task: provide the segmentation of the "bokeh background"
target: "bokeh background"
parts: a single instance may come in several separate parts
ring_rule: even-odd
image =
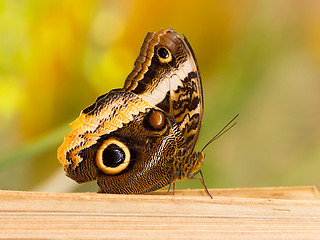
[[[211,0],[205,1],[181,0],[177,1],[109,0],[64,1],[60,0],[35,1],[1,0],[0,6],[0,189],[50,191],[97,191],[96,183],[79,185],[64,176],[64,172],[56,157],[56,150],[61,145],[64,135],[70,131],[68,124],[78,117],[80,111],[90,104],[100,95],[114,88],[122,87],[126,77],[131,71],[146,32],[170,27],[187,37],[197,56],[204,87],[205,111],[202,130],[197,147],[199,151],[235,114],[240,113],[237,126],[211,145],[205,151],[207,157],[202,168],[208,188],[289,186],[300,185],[320,185],[320,1],[283,0],[279,1],[229,0],[225,1]],[[185,180],[177,184],[178,188],[202,188],[199,181]]]

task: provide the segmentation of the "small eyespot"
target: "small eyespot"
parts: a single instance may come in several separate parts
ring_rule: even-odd
[[[146,116],[144,120],[144,125],[147,129],[156,131],[160,131],[164,129],[166,125],[166,119],[164,113],[158,110],[156,110],[152,109]]]
[[[161,63],[167,63],[171,61],[172,59],[172,55],[170,51],[166,48],[164,47],[160,47],[159,49],[158,47],[157,54]]]
[[[96,163],[99,169],[106,174],[113,175],[119,173],[125,169],[129,165],[130,159],[130,152],[128,147],[123,143],[115,139],[110,139],[106,140],[102,145],[97,152],[96,157]]]
[[[167,49],[163,47],[162,47],[158,49],[158,53],[159,57],[164,58],[162,59],[167,59],[169,57],[169,53]]]

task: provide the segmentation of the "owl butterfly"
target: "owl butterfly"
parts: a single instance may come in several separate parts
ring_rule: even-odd
[[[122,89],[115,89],[97,98],[94,103],[82,111],[79,117],[70,125],[73,130],[64,138],[64,142],[58,150],[58,159],[63,164],[66,175],[79,183],[96,180],[100,188],[100,192],[108,193],[129,194],[145,193],[169,186],[177,180],[188,178],[194,178],[197,173],[201,173],[201,180],[207,193],[211,197],[204,183],[201,171],[197,170],[203,162],[205,155],[201,152],[195,152],[195,147],[199,134],[203,113],[203,97],[201,79],[193,51],[187,40],[171,29],[161,30],[157,32],[149,32],[144,39],[139,55],[134,64],[134,68],[127,78]]]

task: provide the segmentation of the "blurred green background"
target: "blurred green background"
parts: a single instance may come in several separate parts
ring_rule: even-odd
[[[146,32],[170,27],[187,37],[196,53],[204,87],[205,111],[201,135],[197,147],[199,151],[235,114],[239,113],[238,125],[206,149],[207,157],[202,168],[208,188],[310,185],[320,186],[320,2],[291,0],[271,1],[211,1],[193,1],[189,0],[169,1],[117,0],[63,1],[59,0],[35,1],[2,0],[0,6],[0,189],[50,191],[97,191],[96,183],[79,185],[64,176],[64,172],[56,157],[56,150],[61,145],[64,135],[70,131],[68,124],[78,117],[80,111],[90,104],[100,95],[114,88],[122,87],[126,77],[131,71]],[[202,188],[200,181],[185,180],[176,184],[178,188]]]

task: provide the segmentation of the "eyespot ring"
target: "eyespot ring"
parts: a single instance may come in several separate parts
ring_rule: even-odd
[[[172,59],[172,55],[170,51],[166,47],[162,46],[157,49],[157,55],[161,63],[167,63],[171,61]]]
[[[110,175],[114,175],[119,173],[125,169],[126,169],[130,162],[130,153],[129,149],[125,144],[118,140],[113,138],[112,138],[105,140],[103,144],[102,144],[97,152],[96,157],[96,164],[99,169],[104,173]],[[110,159],[105,159],[105,158],[109,158]]]

